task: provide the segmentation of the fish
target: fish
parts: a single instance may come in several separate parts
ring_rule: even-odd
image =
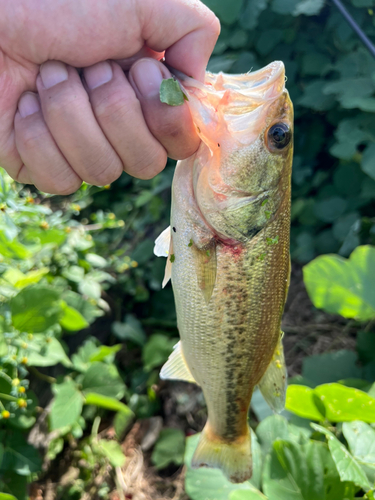
[[[291,179],[293,151],[293,106],[285,86],[285,69],[282,61],[276,61],[259,70],[239,75],[206,72],[205,82],[201,83],[177,72],[176,76],[185,95],[201,142],[198,151],[187,159],[177,163],[172,184],[171,224],[155,241],[154,254],[167,258],[163,287],[171,278],[175,302],[180,340],[160,372],[160,378],[193,382],[201,387],[206,402],[208,417],[191,462],[193,468],[204,466],[219,468],[232,483],[242,483],[252,476],[251,433],[248,423],[248,414],[253,391],[257,386],[274,412],[279,412],[284,408],[287,383],[287,374],[282,343],[281,320],[287,296],[290,274],[290,225]]]

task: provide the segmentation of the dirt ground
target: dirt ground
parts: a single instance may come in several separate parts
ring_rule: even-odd
[[[162,382],[159,388],[159,394],[163,402],[163,416],[158,416],[142,421],[135,422],[123,441],[122,447],[127,459],[125,464],[121,469],[101,471],[100,475],[94,479],[92,485],[82,500],[100,500],[97,494],[100,484],[105,480],[113,485],[113,489],[109,496],[110,500],[189,500],[183,489],[184,468],[170,467],[166,470],[159,472],[152,465],[150,461],[152,445],[156,442],[161,428],[166,427],[181,428],[187,435],[201,431],[206,418],[203,398],[200,389],[190,384],[173,382]],[[316,310],[309,299],[303,283],[301,266],[293,265],[289,294],[283,318],[282,328],[285,333],[284,340],[284,347],[289,377],[301,374],[302,364],[304,357],[325,352],[347,349],[355,350],[356,330],[354,322]],[[69,451],[64,456],[50,465],[41,481],[32,485],[30,493],[31,500],[50,500],[61,499],[65,496],[55,494],[57,485],[71,484],[75,481],[76,469],[69,461]],[[109,423],[101,432],[102,436],[112,437],[115,433]]]

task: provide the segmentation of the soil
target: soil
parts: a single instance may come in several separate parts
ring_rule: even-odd
[[[114,486],[108,497],[111,500],[189,500],[183,488],[185,468],[170,467],[158,472],[151,462],[151,451],[162,427],[170,427],[182,429],[187,435],[199,432],[203,427],[206,417],[203,398],[199,388],[191,384],[172,382],[162,382],[157,389],[163,404],[163,415],[140,421],[136,421],[122,442],[122,448],[127,458],[124,466],[115,470],[104,470],[93,482],[88,493],[83,498],[87,500],[99,500],[98,491],[101,482],[105,480]],[[283,342],[289,377],[301,374],[303,360],[306,356],[344,349],[355,349],[357,326],[351,321],[338,316],[325,313],[314,308],[308,296],[303,283],[301,266],[293,265],[289,294],[282,322],[282,328],[285,334]],[[62,456],[50,464],[46,464],[46,471],[42,480],[31,485],[30,500],[51,500],[71,497],[65,494],[57,494],[57,487],[74,483],[77,471],[72,452],[69,448]],[[115,435],[111,423],[106,423],[100,435],[110,438]]]

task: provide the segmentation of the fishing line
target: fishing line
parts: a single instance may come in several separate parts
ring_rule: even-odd
[[[337,8],[348,23],[366,47],[375,59],[375,46],[362,30],[342,3],[341,0],[331,0],[332,2]]]

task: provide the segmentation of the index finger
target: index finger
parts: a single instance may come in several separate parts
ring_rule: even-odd
[[[147,46],[158,52],[165,51],[165,60],[171,66],[196,79],[203,81],[206,67],[220,32],[220,23],[214,13],[198,0],[167,0],[155,2],[155,0],[143,0],[139,5],[142,18],[142,36]]]

